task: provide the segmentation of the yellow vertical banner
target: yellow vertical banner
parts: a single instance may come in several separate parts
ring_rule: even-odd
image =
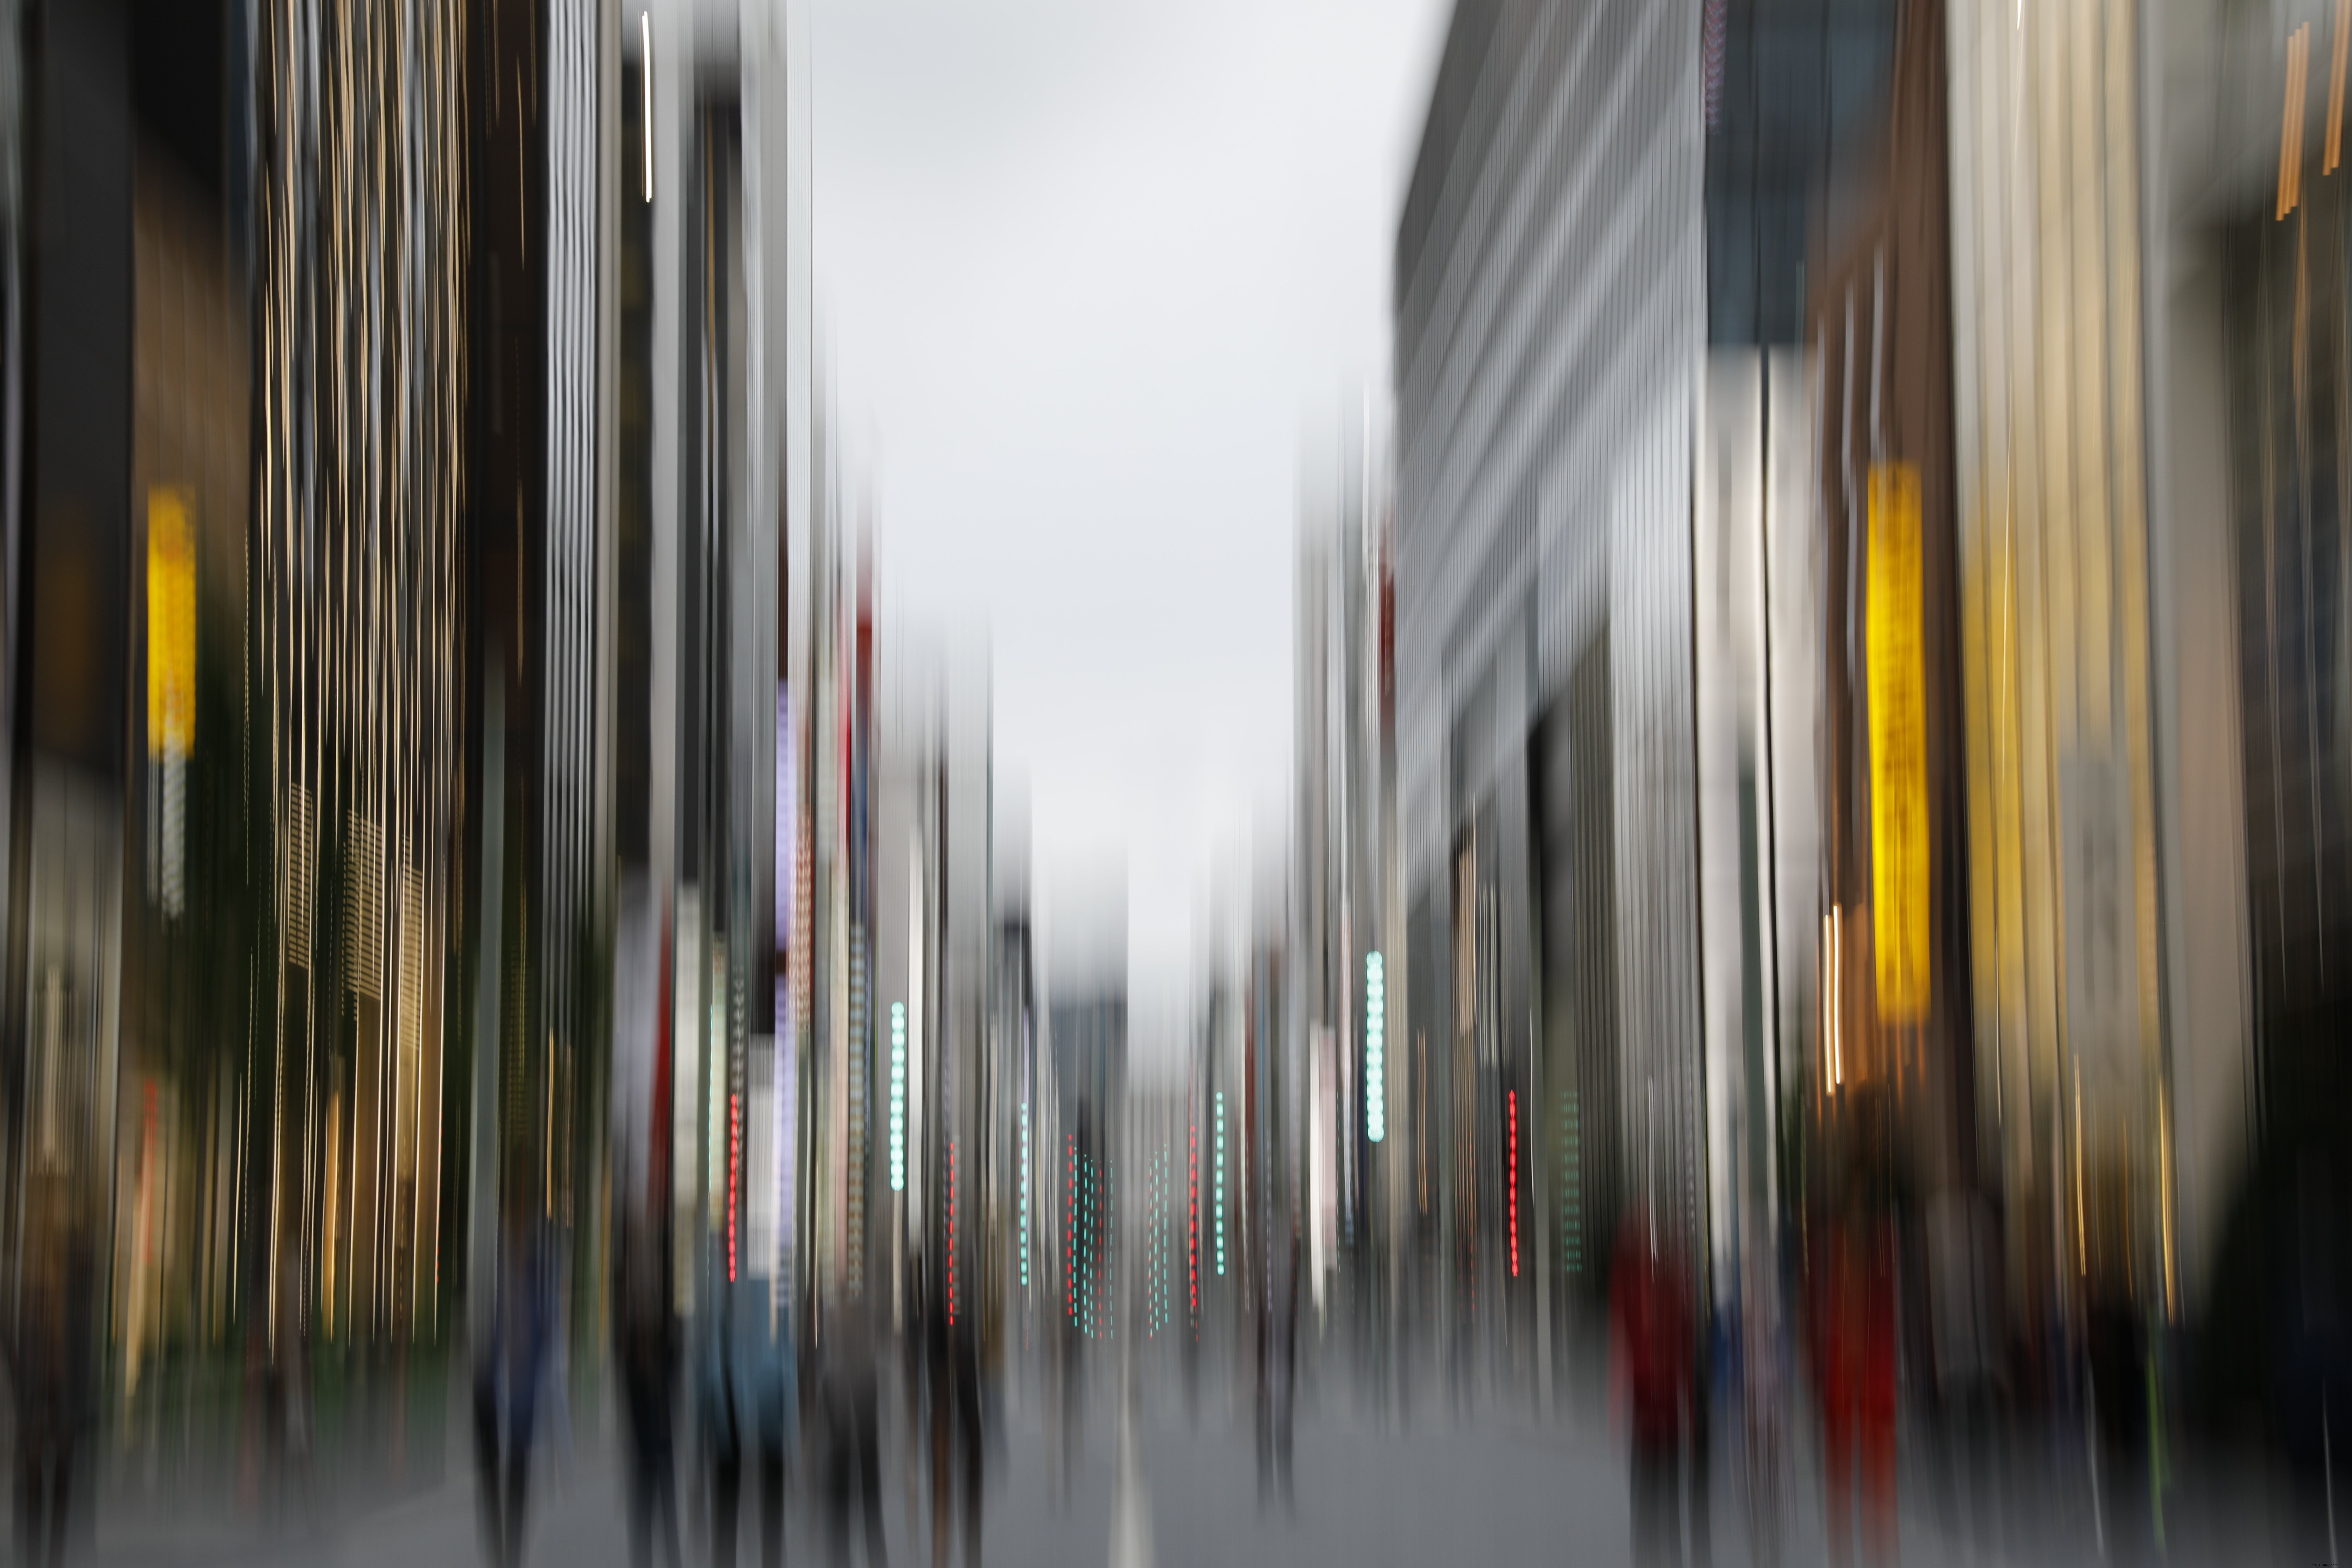
[[[149,490],[147,539],[148,676],[147,745],[151,755],[185,757],[191,749],[194,711],[195,618],[194,562],[188,492],[181,488],[158,486]]]
[[[1866,610],[1875,978],[1879,1017],[1888,1023],[1913,1023],[1925,1017],[1930,994],[1928,832],[1925,748],[1924,675],[1921,634],[1920,497],[1918,468],[1910,463],[1874,464],[1869,476]]]

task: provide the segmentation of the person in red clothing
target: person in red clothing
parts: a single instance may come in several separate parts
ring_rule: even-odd
[[[1825,1227],[1815,1257],[1811,1321],[1814,1370],[1821,1413],[1826,1521],[1832,1563],[1848,1562],[1853,1528],[1855,1478],[1859,1469],[1862,1537],[1870,1562],[1892,1563],[1895,1553],[1895,1468],[1896,1395],[1895,1260],[1892,1227],[1885,1217],[1859,1204],[1851,1204]]]
[[[1703,1532],[1704,1478],[1696,1463],[1696,1350],[1688,1276],[1671,1237],[1647,1201],[1638,1204],[1621,1226],[1612,1276],[1612,1406],[1629,1431],[1633,1537],[1636,1563],[1682,1563],[1682,1503],[1687,1489],[1696,1539]]]

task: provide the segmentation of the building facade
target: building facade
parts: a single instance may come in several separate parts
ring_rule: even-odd
[[[1706,1237],[1691,571],[1692,436],[1706,321],[1702,195],[1706,163],[1698,5],[1619,3],[1577,7],[1469,3],[1455,7],[1399,229],[1395,270],[1397,773],[1412,1098],[1428,1146],[1444,1307],[1467,1329],[1474,1301],[1549,1324],[1569,1289],[1591,1283],[1625,1194],[1653,1192],[1692,1255]]]

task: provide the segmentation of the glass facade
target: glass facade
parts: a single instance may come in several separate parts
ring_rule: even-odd
[[[1707,49],[1706,156],[1707,340],[1710,346],[1793,347],[1804,342],[1809,260],[1821,255],[1853,220],[1852,208],[1866,195],[1875,143],[1868,135],[1883,116],[1900,5],[1888,0],[1709,0],[1705,11]]]

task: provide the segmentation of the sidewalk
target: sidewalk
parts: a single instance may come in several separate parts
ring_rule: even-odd
[[[1133,1423],[1134,1471],[1121,1482],[1122,1424],[1108,1405],[1089,1413],[1066,1499],[1048,1486],[1055,1450],[1034,1404],[1010,1411],[988,1469],[983,1554],[992,1563],[1141,1567],[1150,1564],[1452,1565],[1515,1561],[1612,1565],[1631,1561],[1624,1456],[1602,1429],[1490,1417],[1462,1426],[1439,1415],[1403,1427],[1303,1411],[1297,1435],[1295,1506],[1262,1499],[1251,1432],[1222,1412],[1190,1425],[1180,1408],[1147,1409]],[[312,1563],[345,1568],[415,1563],[463,1568],[483,1562],[471,1472],[461,1461],[446,1479],[406,1499],[358,1499],[317,1525],[299,1516],[275,1531],[210,1510],[117,1509],[99,1521],[97,1562],[107,1564]],[[1979,1509],[1955,1521],[1923,1456],[1906,1447],[1902,1462],[1901,1562],[1908,1568],[2028,1568],[2101,1561],[2088,1518],[2044,1456],[2017,1455],[2019,1475],[2037,1489],[2016,1497],[2000,1521]],[[543,1470],[535,1484],[526,1563],[553,1568],[602,1568],[628,1562],[616,1447],[584,1433],[568,1477]],[[886,1399],[881,1434],[883,1507],[889,1558],[902,1566],[929,1563],[928,1454],[909,1454],[903,1401]],[[2226,1500],[2223,1513],[2178,1517],[2168,1563],[2267,1561],[2263,1527]],[[1826,1562],[1818,1472],[1810,1455],[1792,1454],[1782,1492],[1779,1563],[1794,1565]],[[1714,1563],[1731,1568],[1755,1562],[1734,1454],[1718,1448],[1713,1493]],[[809,1489],[794,1485],[786,1501],[786,1563],[824,1562]],[[1955,1521],[1972,1531],[2000,1524],[2001,1550],[1973,1550],[1946,1533]],[[747,1495],[737,1562],[759,1562],[756,1502]],[[682,1487],[688,1563],[709,1560]]]

